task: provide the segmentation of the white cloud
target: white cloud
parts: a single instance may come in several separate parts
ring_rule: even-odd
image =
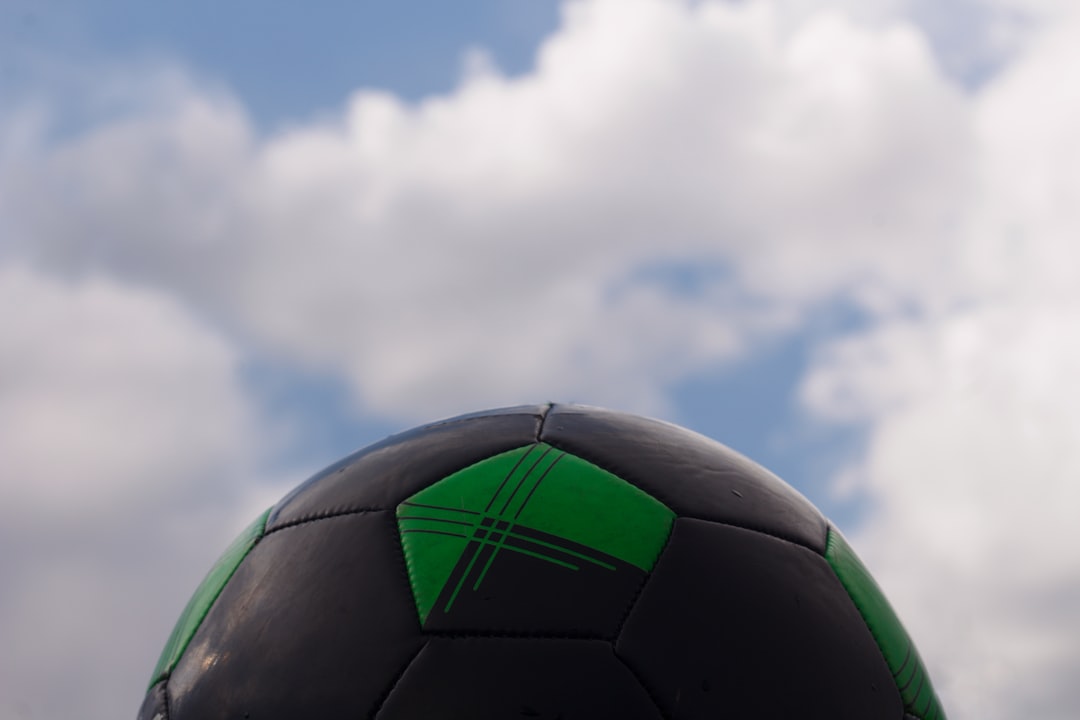
[[[12,523],[25,513],[47,513],[64,522],[77,522],[80,517],[102,518],[183,486],[199,485],[250,453],[250,419],[233,377],[237,363],[234,351],[218,337],[196,323],[171,300],[155,292],[126,290],[99,278],[69,288],[17,267],[0,271],[0,306],[6,308],[0,326],[5,341],[0,349],[0,455],[5,458],[5,481],[0,499],[0,512]]]
[[[871,429],[865,460],[857,466],[858,486],[872,508],[854,539],[916,637],[956,718],[1074,717],[1080,697],[1065,697],[1033,714],[1047,690],[1063,691],[1054,673],[1065,668],[1080,669],[1080,656],[1070,641],[1080,627],[1074,599],[1080,586],[1080,533],[1073,517],[1080,504],[1080,456],[1075,439],[1080,435],[1080,385],[1074,375],[1080,359],[1080,338],[1068,331],[1080,318],[1080,301],[1068,306],[1047,303],[1035,306],[989,305],[934,321],[884,327],[833,349],[807,384],[815,410],[863,415]]]
[[[0,655],[0,715],[7,717],[131,717],[165,635],[197,582],[239,524],[234,515],[255,493],[255,421],[237,382],[238,359],[232,346],[161,292],[125,287],[99,277],[70,284],[18,266],[0,267],[0,465],[0,577],[0,633],[9,651]]]
[[[884,288],[880,303],[919,278],[934,261],[968,181],[969,118],[962,94],[942,78],[916,28],[901,23],[870,31],[832,13],[817,14],[788,34],[771,4],[598,2],[568,4],[564,26],[540,48],[534,73],[507,80],[491,68],[468,73],[455,93],[406,106],[391,95],[360,91],[339,117],[258,139],[234,101],[182,84],[144,111],[26,155],[4,179],[10,217],[36,245],[23,253],[67,271],[90,267],[170,288],[239,330],[259,347],[351,379],[361,408],[415,419],[528,397],[575,398],[657,412],[667,383],[730,358],[755,338],[789,325],[817,302],[849,286]],[[614,292],[655,260],[695,263],[703,259],[732,269],[725,298],[686,303],[654,287],[652,311],[642,311],[641,292]],[[623,352],[646,337],[661,345],[641,359]],[[749,298],[760,310],[741,310]]]
[[[137,84],[153,92],[124,93],[124,79],[106,81],[122,108],[81,133],[49,134],[46,109],[7,117],[0,159],[0,258],[91,281],[68,287],[24,269],[0,274],[0,291],[36,310],[6,320],[24,341],[0,350],[0,362],[23,379],[0,387],[10,401],[0,419],[24,435],[11,456],[26,473],[49,471],[35,486],[4,488],[5,498],[41,527],[19,572],[25,584],[2,591],[4,627],[33,628],[21,619],[68,594],[93,599],[106,627],[121,627],[128,615],[155,629],[170,623],[130,599],[146,587],[93,548],[119,545],[137,572],[151,572],[150,548],[168,547],[250,504],[242,489],[224,510],[201,505],[192,490],[189,513],[160,524],[131,515],[158,502],[145,478],[172,464],[169,491],[195,462],[208,482],[249,472],[251,424],[233,381],[238,346],[348,378],[360,407],[393,417],[426,418],[487,404],[565,397],[649,411],[664,407],[667,385],[750,351],[761,338],[786,331],[835,298],[860,304],[876,322],[870,331],[825,346],[804,388],[808,406],[822,417],[868,426],[866,457],[847,474],[876,510],[856,539],[911,625],[956,718],[1075,717],[1077,654],[1065,641],[1080,629],[1074,529],[1077,408],[1078,218],[1080,100],[1065,79],[1077,62],[1077,25],[1065,24],[1005,41],[1015,63],[976,91],[947,78],[911,3],[875,2],[857,23],[835,3],[593,1],[568,4],[562,28],[541,47],[533,73],[509,79],[475,51],[456,92],[410,105],[386,93],[358,91],[339,113],[265,137],[255,134],[239,102],[171,70]],[[104,532],[84,549],[71,537],[46,544],[48,483],[85,477],[54,510],[66,518],[85,504],[129,522],[116,538]],[[644,273],[657,264],[714,267],[725,279],[690,295]],[[63,649],[45,642],[17,677],[40,697],[47,658]],[[50,453],[41,428],[68,439],[69,455]],[[109,607],[101,578],[112,578],[125,602]],[[186,308],[224,328],[211,333]],[[193,582],[178,583],[176,611]],[[115,443],[142,438],[137,452]],[[34,639],[22,628],[16,646]]]
[[[1080,147],[1074,129],[1080,125],[1080,96],[1061,80],[1063,68],[1080,66],[1079,24],[1049,28],[1027,54],[979,95],[975,108],[980,148],[980,181],[951,278],[956,302],[947,309],[901,318],[824,348],[802,391],[809,406],[827,418],[867,423],[870,429],[865,458],[848,472],[874,508],[856,539],[932,662],[955,717],[1006,718],[1074,718],[1080,705],[1074,679],[1080,670],[1080,654],[1072,641],[1080,630],[1080,528],[1074,518],[1080,503],[1080,378],[1080,245]]]

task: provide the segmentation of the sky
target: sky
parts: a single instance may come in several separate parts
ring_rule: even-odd
[[[1080,83],[1080,11],[1058,0],[464,0],[458,3],[144,3],[133,0],[4,0],[0,5],[0,548],[0,720],[134,717],[158,653],[190,593],[230,538],[299,481],[354,449],[416,424],[486,407],[552,401],[596,404],[671,420],[714,437],[777,472],[835,520],[875,574],[918,644],[953,720],[1080,717],[1080,442]]]

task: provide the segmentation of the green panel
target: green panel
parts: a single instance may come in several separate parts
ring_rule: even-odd
[[[594,548],[630,563],[647,572],[651,571],[668,536],[675,516],[669,508],[634,486],[578,457],[566,454],[544,480],[542,490],[520,514],[519,522]],[[598,518],[610,518],[610,522],[597,522]]]
[[[265,527],[270,511],[269,509],[254,521],[233,541],[203,580],[181,614],[163,650],[153,674],[150,686],[154,685],[170,673],[179,660],[216,599],[239,565],[265,531]]]
[[[918,651],[877,583],[842,535],[830,526],[826,549],[826,558],[857,607],[881,650],[903,700],[906,712],[922,720],[945,720],[945,715]]]
[[[442,589],[468,541],[467,536],[463,533],[458,537],[449,533],[458,533],[463,529],[459,526],[414,518],[418,510],[430,513],[429,518],[437,515],[451,517],[451,513],[437,513],[428,508],[417,508],[401,504],[398,508],[398,521],[403,543],[406,564],[415,598],[422,622],[435,604]],[[471,533],[473,528],[471,524],[466,530]]]
[[[437,482],[398,505],[397,514],[407,566],[421,622],[425,621],[474,532],[485,519],[501,520],[516,526],[541,531],[591,548],[650,572],[669,534],[675,516],[671,510],[641,490],[594,465],[543,443],[536,443],[486,459]],[[524,552],[504,545],[501,540],[475,583],[479,585],[496,554],[503,551]],[[582,556],[585,561],[598,561]]]
[[[406,504],[420,504],[426,507],[413,508],[408,514],[419,514],[419,510],[435,507],[466,516],[484,513],[499,517],[512,505],[519,506],[525,495],[521,489],[521,482],[529,473],[536,477],[559,455],[550,446],[535,444],[494,456],[455,473],[428,487],[407,500]],[[403,515],[399,506],[398,517]]]

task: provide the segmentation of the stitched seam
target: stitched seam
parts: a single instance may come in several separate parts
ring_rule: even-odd
[[[391,531],[394,537],[393,544],[396,548],[396,555],[400,563],[408,595],[419,614],[419,607],[416,594],[416,589],[413,583],[413,576],[410,556],[406,550],[400,526],[400,521],[395,512],[390,519]],[[417,632],[424,633],[423,623],[419,615],[415,615],[417,623]]]
[[[628,604],[618,624],[613,643],[613,647],[619,640],[626,624],[645,588],[652,578],[655,571],[672,539],[676,523],[679,518],[675,518],[671,523],[667,537],[657,556],[652,568],[642,581],[636,591],[633,597]]]
[[[388,531],[394,538],[393,544],[396,549],[396,556],[409,596],[412,597],[414,592],[408,567],[408,559],[405,553],[396,516],[391,516],[388,520]],[[404,665],[393,680],[387,687],[374,706],[370,716],[373,720],[377,718],[383,707],[412,664],[428,644],[428,640],[425,639],[417,650]],[[423,637],[423,630],[418,617],[416,617],[417,624],[416,629],[420,637]]]
[[[385,508],[374,508],[365,507],[361,508],[353,508],[339,509],[319,512],[297,518],[283,523],[267,530],[260,539],[282,530],[318,521],[326,519],[346,516],[379,512],[385,512]]]
[[[783,535],[767,530],[761,528],[743,524],[737,524],[709,518],[683,514],[678,514],[678,519],[690,519],[709,523],[748,531],[763,535],[795,545],[812,552],[819,557],[825,557],[820,553],[812,546],[793,537]]]
[[[844,591],[845,595],[858,615],[862,620],[872,641],[893,681],[893,686],[897,691],[904,714],[904,720],[926,720],[913,715],[910,711],[914,708],[908,708],[906,702],[903,697],[903,693],[889,664],[885,652],[866,615],[852,596],[850,591],[837,571],[827,559],[828,543],[834,531],[830,524],[826,536],[827,541],[826,550],[826,564]],[[918,667],[912,677],[917,673]],[[910,684],[911,678],[907,683]]]
[[[382,439],[361,448],[314,474],[291,491],[272,510],[267,523],[274,523],[285,506],[281,503],[286,499],[290,499],[299,489],[330,474],[333,467],[338,466],[333,473],[342,473],[354,463],[370,453],[392,444],[401,437],[411,433],[424,431],[466,423],[479,419],[474,415],[469,417],[455,417],[423,425],[391,434]]]
[[[171,713],[169,705],[170,705],[170,698],[168,688],[168,680],[171,674],[163,680],[161,686],[163,703],[162,706],[164,716],[163,720],[169,720]]]
[[[584,632],[577,634],[570,632],[551,633],[520,631],[501,631],[497,630],[487,631],[429,630],[424,630],[425,635],[453,640],[460,639],[501,639],[556,640],[597,641],[610,643],[611,639],[606,635]]]
[[[262,526],[261,532],[251,541],[251,545],[244,552],[229,571],[217,589],[209,599],[204,610],[199,614],[190,634],[184,633],[187,637],[169,654],[175,656],[170,665],[166,666],[159,680],[166,681],[185,654],[190,644],[210,613],[214,608],[219,598],[240,567],[266,534],[266,526],[271,510],[268,510],[256,520],[261,520]],[[171,638],[166,648],[172,647]],[[199,596],[199,590],[197,590],[195,598]],[[194,597],[188,602],[195,602]],[[187,616],[186,612],[182,618]],[[201,591],[202,583],[199,588]]]
[[[426,639],[417,650],[404,665],[376,703],[369,717],[376,720],[389,698],[408,670],[428,644]]]
[[[534,441],[538,443],[543,441],[541,439],[546,421],[550,413],[555,406],[555,403],[548,403],[543,410],[540,417],[540,422],[537,428]]]
[[[807,549],[819,556],[824,556],[824,548],[821,552],[809,543],[791,536],[760,528],[744,525],[738,525],[728,522],[676,512],[672,509],[670,504],[656,493],[645,489],[626,476],[589,453],[587,449],[570,449],[562,446],[558,443],[550,440],[543,440],[548,444],[558,449],[588,462],[608,472],[631,485],[671,510],[680,518],[692,519],[739,528],[755,532],[794,544]],[[826,522],[826,541],[827,539],[828,527]]]
[[[466,417],[454,417],[444,420],[426,424],[388,436],[385,440],[389,440],[401,435],[416,431],[421,431],[464,423],[476,420],[482,417],[490,417],[490,415],[475,415],[471,414]],[[553,404],[549,403],[547,408],[542,412],[546,413]],[[519,415],[527,415],[532,413],[523,412]],[[518,415],[518,412],[511,415]]]
[[[664,720],[670,720],[668,715],[664,711],[658,702],[656,697],[650,688],[628,662],[622,657],[618,653],[613,644],[611,647],[613,656],[630,674],[652,703],[659,716]]]

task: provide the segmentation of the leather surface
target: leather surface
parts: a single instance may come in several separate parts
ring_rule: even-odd
[[[864,622],[825,560],[804,547],[756,532],[700,520],[678,518],[673,535],[629,617],[616,644],[616,651],[636,673],[669,719],[701,719],[722,717],[785,720],[792,718],[828,718],[832,720],[901,719],[903,706],[886,664]]]
[[[276,506],[268,521],[267,530],[304,519],[357,509],[393,509],[399,502],[442,477],[491,456],[535,441],[545,406],[528,406],[463,416],[424,426],[393,436],[359,451],[322,471],[298,487]]]
[[[575,565],[572,570],[534,556],[503,551],[486,575],[480,592],[459,592],[451,613],[443,613],[446,600],[460,573],[472,570],[474,577],[492,556],[494,545],[472,543],[462,557],[424,627],[427,632],[456,634],[563,635],[581,637],[613,638],[646,576],[644,571],[614,557],[535,530],[518,528],[523,538],[536,537],[547,545],[534,547]],[[577,555],[560,555],[556,546],[579,551]],[[578,559],[588,555],[604,563],[605,567]]]
[[[598,720],[605,718],[624,720],[663,720],[656,707],[626,667],[615,656],[608,642],[564,639],[479,638],[435,639],[428,642],[388,697],[376,720],[511,720]]]
[[[169,680],[171,719],[362,718],[372,712],[395,678],[423,644],[392,513],[380,512],[339,516],[290,527],[265,535],[241,564],[207,616]]]
[[[820,512],[799,493],[767,470],[716,441],[671,424],[608,410],[569,405],[557,405],[547,414],[540,439],[585,459],[637,486],[682,516],[702,518],[766,532],[804,545],[824,555],[828,524]]]
[[[137,715],[137,720],[168,720],[168,713],[166,693],[166,683],[162,681],[152,686],[146,695]]]
[[[754,463],[713,441],[671,425],[599,409],[557,405],[513,408],[451,419],[388,438],[335,464],[298,487],[271,511],[266,530],[217,597],[168,680],[149,689],[138,720],[290,720],[311,717],[395,720],[501,720],[505,718],[606,718],[694,720],[707,718],[901,720],[902,702],[879,650],[854,604],[824,558],[827,522],[800,494]],[[628,584],[603,588],[604,575],[584,573],[572,580],[589,601],[569,601],[552,559],[572,566],[591,550],[541,535],[516,538],[523,550],[542,540],[548,563],[489,563],[479,551],[473,564],[491,568],[478,593],[461,600],[459,622],[433,616],[427,633],[420,626],[395,513],[398,504],[439,480],[484,459],[540,440],[587,460],[639,488],[680,515],[651,573],[610,573]],[[515,614],[501,616],[484,605],[509,597]],[[596,555],[605,565],[620,567],[615,559]],[[520,612],[532,602],[536,617]]]

